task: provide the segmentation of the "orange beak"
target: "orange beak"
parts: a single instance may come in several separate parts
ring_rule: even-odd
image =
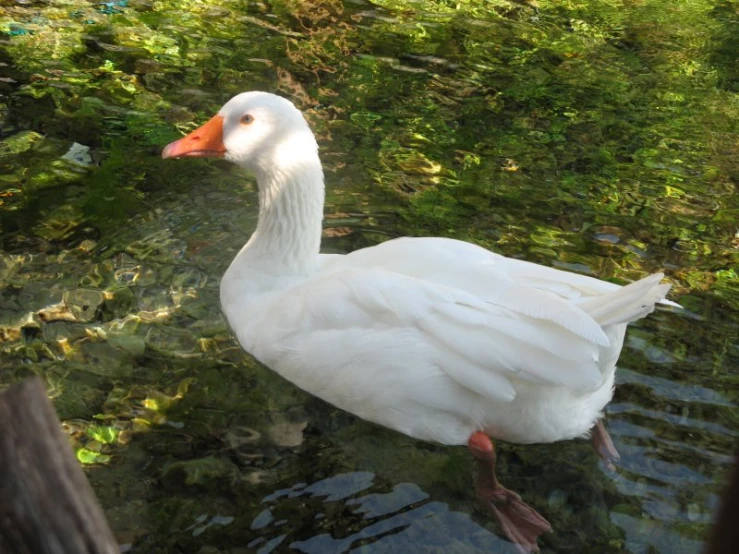
[[[223,143],[223,116],[216,115],[203,125],[191,133],[181,139],[168,144],[162,151],[162,158],[197,157],[223,157],[226,152],[226,149]]]

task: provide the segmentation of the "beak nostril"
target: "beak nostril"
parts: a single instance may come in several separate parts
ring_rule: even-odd
[[[202,126],[186,136],[166,146],[162,153],[164,158],[187,157],[224,157],[226,150],[223,144],[223,118],[220,116],[215,116]]]

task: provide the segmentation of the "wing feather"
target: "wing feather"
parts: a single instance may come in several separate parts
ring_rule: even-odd
[[[586,319],[573,309],[561,316],[554,312],[562,305],[543,292],[538,309],[535,300],[519,311],[490,302],[485,302],[461,290],[384,270],[369,269],[344,271],[323,275],[299,285],[302,310],[291,304],[290,309],[297,319],[291,324],[303,333],[334,329],[391,329],[390,337],[406,331],[417,331],[420,343],[413,346],[424,352],[429,361],[462,386],[486,397],[509,401],[515,397],[516,383],[526,382],[591,389],[603,383],[598,363],[598,342],[603,342]],[[396,345],[389,343],[383,348],[394,352]],[[561,323],[570,313],[571,322]],[[381,361],[383,353],[381,348],[377,355]]]
[[[434,307],[437,317],[427,318],[419,322],[420,328],[449,351],[479,367],[502,374],[512,374],[525,381],[568,386],[579,389],[597,387],[602,383],[602,377],[598,364],[598,347],[558,326],[533,320],[513,314],[495,313],[492,306],[485,315],[474,314],[470,308],[462,305],[443,305]]]
[[[510,288],[505,296],[497,301],[498,304],[518,313],[528,316],[535,319],[550,321],[562,327],[586,340],[601,346],[609,346],[609,340],[600,325],[586,312],[577,306],[557,295],[548,291],[517,285]]]
[[[515,389],[511,383],[502,373],[494,371],[474,363],[450,350],[441,348],[437,350],[437,357],[440,369],[461,385],[485,397],[508,402],[513,400],[516,395]]]

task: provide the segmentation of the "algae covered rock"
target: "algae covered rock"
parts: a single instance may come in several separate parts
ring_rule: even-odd
[[[44,322],[61,321],[80,322],[84,323],[91,322],[97,319],[99,315],[99,311],[104,301],[104,295],[102,291],[91,289],[73,289],[63,293],[62,301],[55,305],[39,310],[38,315]]]
[[[103,318],[106,321],[123,318],[132,311],[135,303],[135,297],[131,288],[124,286],[106,294],[102,308]]]
[[[181,485],[206,487],[218,484],[226,485],[239,478],[240,472],[233,462],[224,458],[212,456],[204,458],[180,461],[169,464],[162,471],[162,479],[171,486]]]

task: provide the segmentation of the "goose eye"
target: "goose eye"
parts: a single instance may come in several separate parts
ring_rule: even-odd
[[[242,125],[247,125],[251,124],[254,120],[253,116],[249,114],[247,114],[242,117],[240,121]]]

